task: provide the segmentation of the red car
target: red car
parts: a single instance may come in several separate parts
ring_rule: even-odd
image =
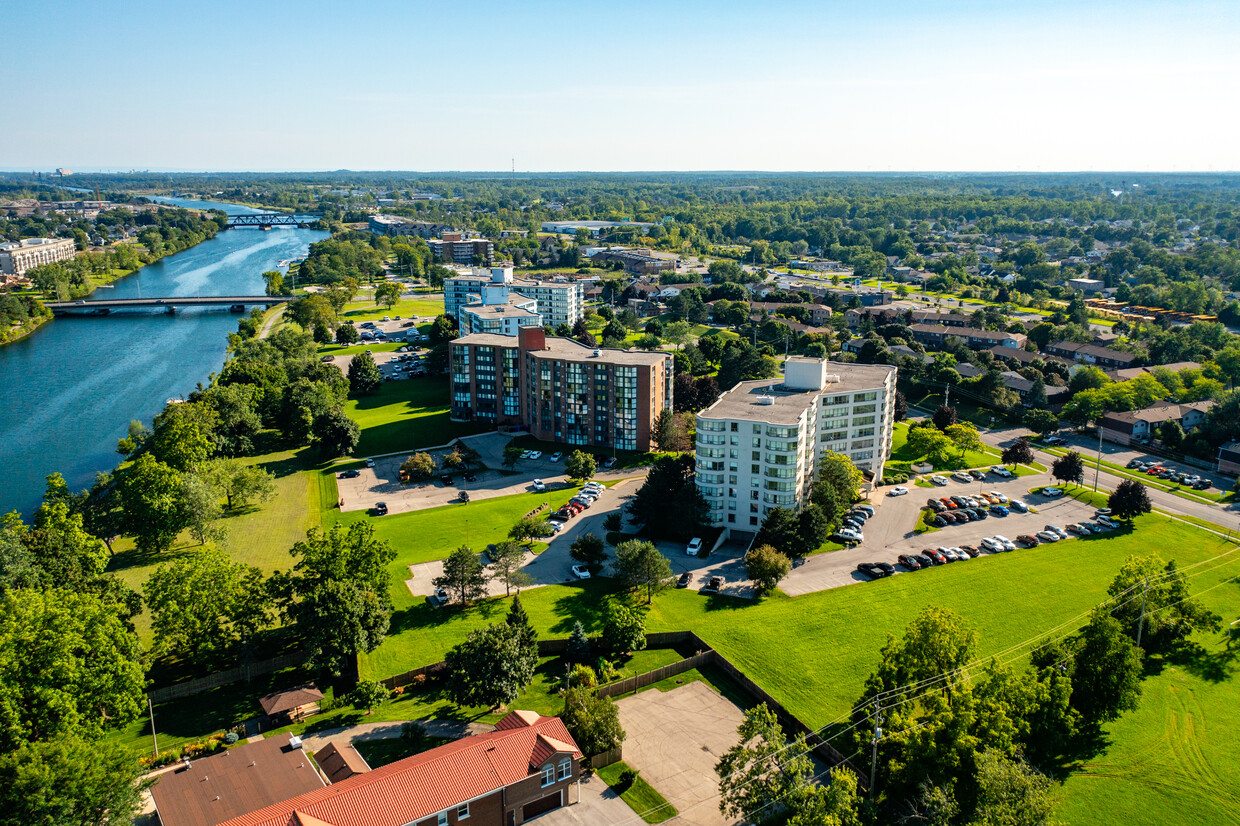
[[[939,500],[948,508],[952,510],[957,509],[959,505],[947,497],[944,497]]]
[[[924,549],[921,553],[933,560],[936,565],[946,564],[947,560],[937,549]]]

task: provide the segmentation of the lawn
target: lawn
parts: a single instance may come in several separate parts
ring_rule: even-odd
[[[907,422],[898,422],[893,426],[891,455],[886,468],[909,471],[912,464],[924,460],[925,456],[914,453],[907,445],[907,439],[909,426]],[[954,470],[987,466],[999,463],[1001,453],[987,446],[983,452],[969,451],[960,458],[955,459],[945,467],[936,467],[936,470]]]
[[[488,431],[486,424],[452,423],[449,418],[449,388],[445,378],[428,376],[383,383],[375,394],[349,399],[345,404],[345,412],[357,422],[362,431],[359,443],[354,452],[355,456],[375,456],[443,445],[458,437]]]
[[[620,761],[597,770],[598,776],[621,797],[642,820],[648,823],[660,823],[678,815],[675,807],[624,762]]]
[[[1078,451],[1083,463],[1087,469],[1097,469],[1100,464],[1101,469],[1123,478],[1140,482],[1150,487],[1156,488],[1190,500],[1198,501],[1208,504],[1218,504],[1232,501],[1236,495],[1231,492],[1212,492],[1208,490],[1202,491],[1127,468],[1121,465],[1104,460],[1099,463],[1097,457]],[[1038,444],[1038,448],[1057,457],[1065,455],[1069,449]]]
[[[338,317],[359,323],[365,321],[377,321],[386,316],[393,318],[400,316],[405,319],[416,317],[430,317],[442,314],[445,308],[443,298],[440,296],[435,298],[423,297],[414,298],[406,297],[390,308],[374,304],[373,300],[354,301],[347,304]]]

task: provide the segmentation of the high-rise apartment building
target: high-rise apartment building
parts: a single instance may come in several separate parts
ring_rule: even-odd
[[[818,460],[825,450],[843,454],[872,478],[880,478],[890,446],[897,372],[892,366],[848,364],[801,357],[786,360],[784,378],[744,381],[722,394],[717,401],[697,414],[696,445],[697,483],[709,505],[711,524],[742,530],[757,530],[767,513],[774,508],[800,509],[808,500],[817,474]]]
[[[506,285],[512,292],[536,301],[538,312],[542,315],[544,324],[554,328],[562,324],[572,325],[584,315],[584,283],[565,279],[547,281],[514,277],[512,267],[496,267],[491,269],[490,275],[463,275],[444,280],[445,313],[461,321],[459,312],[464,306],[479,302],[484,289],[492,285]]]
[[[24,276],[28,270],[41,265],[54,263],[72,258],[76,255],[76,245],[74,239],[56,238],[27,238],[17,241],[0,243],[0,273],[8,275]]]
[[[444,232],[441,238],[431,238],[426,241],[434,256],[436,261],[468,265],[477,263],[492,264],[494,259],[493,244],[489,239],[479,238],[465,239],[458,233]]]
[[[466,335],[450,342],[451,418],[455,421],[485,421],[498,425],[523,426],[536,438],[576,445],[627,450],[651,450],[655,423],[660,412],[672,407],[673,362],[671,354],[592,348],[570,339],[546,336],[540,327],[522,328],[515,337],[486,334]]]

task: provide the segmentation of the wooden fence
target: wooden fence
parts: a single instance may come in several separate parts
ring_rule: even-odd
[[[695,668],[712,663],[717,653],[708,649],[690,657],[671,664],[600,687],[595,693],[600,697],[609,697],[626,694],[640,689]]]
[[[596,769],[611,765],[621,760],[623,756],[622,746],[612,750],[588,757],[588,763],[592,769]]]
[[[236,667],[232,669],[214,673],[188,681],[154,689],[147,693],[151,703],[160,703],[189,696],[204,691],[244,680],[248,682],[252,678],[299,665],[305,662],[305,652],[294,652],[260,662]]]

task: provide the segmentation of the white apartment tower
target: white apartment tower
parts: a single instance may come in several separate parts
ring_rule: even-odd
[[[785,378],[744,381],[722,394],[714,404],[697,414],[696,459],[697,483],[709,505],[711,524],[744,531],[756,530],[772,508],[800,509],[808,500],[816,477],[819,457],[827,451],[843,454],[874,478],[880,478],[890,446],[897,371],[893,366],[835,363],[820,359],[796,357],[785,361]]]

